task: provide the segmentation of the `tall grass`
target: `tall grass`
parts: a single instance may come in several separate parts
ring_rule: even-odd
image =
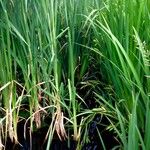
[[[96,13],[94,21],[90,19],[87,19],[91,22],[93,30],[95,30],[95,38],[99,41],[96,48],[99,49],[103,56],[102,65],[99,66],[103,68],[105,73],[105,77],[112,86],[115,92],[115,101],[113,96],[110,104],[116,104],[112,107],[116,108],[116,113],[118,116],[119,125],[114,124],[110,119],[111,124],[118,134],[123,144],[123,149],[138,149],[142,146],[142,149],[149,149],[149,147],[146,139],[148,139],[148,134],[145,134],[145,129],[148,133],[147,127],[143,127],[147,124],[148,119],[149,103],[149,76],[148,78],[149,70],[149,39],[149,29],[146,27],[149,23],[149,8],[148,1],[141,1],[143,2],[135,1],[114,1],[114,3],[107,1],[105,4],[105,9],[101,12]],[[109,107],[105,100],[103,102]],[[95,52],[99,53],[98,51]]]
[[[5,136],[6,138],[8,129],[12,141],[17,141],[16,129],[18,120],[23,117],[30,117],[30,126],[31,132],[34,128],[34,123],[38,129],[40,128],[42,123],[42,115],[41,117],[42,106],[45,110],[49,106],[55,106],[50,108],[51,115],[52,119],[52,126],[56,130],[60,139],[66,138],[66,133],[63,122],[64,118],[62,110],[65,111],[65,107],[69,111],[67,116],[73,126],[74,140],[77,140],[78,132],[76,113],[76,108],[79,107],[76,101],[75,77],[78,60],[81,54],[79,46],[76,45],[80,39],[81,32],[80,27],[83,24],[81,19],[82,9],[85,6],[78,7],[78,3],[74,1],[47,1],[49,0],[41,1],[18,1],[16,0],[12,1],[1,1],[2,14],[1,21],[1,67],[2,71],[1,78],[1,86],[4,87],[2,93],[3,100],[2,104],[6,110],[6,119],[2,120],[2,125],[8,124],[11,126],[6,125]],[[29,105],[29,116],[19,116],[18,111],[15,117],[16,108],[23,107],[24,103]],[[63,88],[68,85],[68,91],[65,87],[69,96],[65,97],[69,100],[69,106],[65,105]],[[83,65],[82,70],[82,74],[83,76],[86,69]],[[52,133],[50,133],[50,142],[52,139]],[[82,78],[81,74],[79,78]],[[12,112],[13,108],[15,112]],[[12,132],[13,129],[14,135]],[[49,149],[49,145],[47,149]],[[32,144],[32,137],[31,142]]]
[[[81,144],[87,143],[88,139],[88,127],[96,115],[105,116],[111,125],[107,125],[107,129],[113,130],[116,137],[120,142],[119,148],[124,149],[150,149],[149,138],[149,114],[150,110],[149,101],[150,86],[149,75],[149,41],[150,31],[148,27],[150,23],[149,12],[150,3],[146,0],[140,2],[137,0],[116,0],[112,1],[106,0],[101,1],[95,0],[33,0],[20,1],[18,0],[0,0],[0,67],[1,71],[0,78],[0,118],[0,150],[5,144],[9,136],[13,142],[18,143],[17,130],[17,123],[22,120],[25,120],[25,126],[30,123],[30,147],[32,150],[32,132],[37,128],[42,127],[45,117],[48,115],[51,119],[48,132],[47,149],[50,149],[54,134],[56,132],[60,140],[68,140],[68,148],[70,144],[70,140],[75,140],[77,143],[77,149],[82,149]],[[91,98],[93,94],[92,101],[96,103],[93,109],[89,109],[87,98]],[[101,141],[103,149],[106,149],[105,143],[98,128],[97,132]],[[83,89],[87,89],[86,93],[81,93]],[[26,132],[24,136],[26,139]]]

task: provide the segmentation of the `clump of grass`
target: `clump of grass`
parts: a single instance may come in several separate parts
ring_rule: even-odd
[[[149,18],[149,2],[145,0],[141,2],[137,0],[132,1],[126,0],[105,1],[89,0],[51,0],[27,1],[11,0],[0,0],[0,40],[0,67],[1,71],[0,78],[0,110],[1,114],[0,127],[0,148],[6,145],[7,137],[9,137],[13,142],[18,143],[17,130],[17,123],[22,119],[30,122],[30,146],[32,149],[32,132],[35,128],[40,128],[44,121],[45,116],[48,114],[51,119],[47,136],[47,149],[50,149],[54,134],[56,132],[60,140],[68,140],[68,145],[70,145],[70,139],[76,140],[78,149],[82,149],[80,145],[88,141],[87,135],[88,135],[87,127],[96,114],[106,116],[110,123],[107,127],[117,133],[117,137],[121,142],[118,147],[125,149],[138,149],[139,146],[143,149],[150,149],[149,138],[149,95],[150,91],[149,86],[150,85],[149,76],[150,71],[149,64]],[[93,94],[92,100],[96,101],[95,108],[87,107],[87,98]],[[105,143],[98,128],[97,132],[101,141],[103,149],[106,149]],[[89,91],[82,97],[79,90],[83,89],[89,86]],[[26,110],[25,105],[29,108]]]
[[[105,73],[105,77],[112,86],[115,92],[115,102],[113,97],[109,104],[110,104],[116,109],[112,111],[115,111],[118,115],[119,127],[117,124],[113,124],[110,118],[110,121],[113,127],[116,131],[123,144],[123,149],[137,149],[141,146],[143,150],[149,148],[145,139],[147,139],[147,134],[144,134],[144,130],[148,130],[144,126],[147,113],[149,109],[149,93],[149,78],[147,78],[149,73],[148,56],[149,58],[149,50],[147,50],[149,46],[149,41],[147,40],[149,37],[149,33],[148,28],[146,33],[142,31],[147,26],[149,18],[149,11],[147,5],[147,1],[142,1],[140,4],[137,0],[131,3],[128,1],[117,1],[117,0],[112,3],[108,0],[105,4],[105,8],[101,11],[96,13],[94,20],[87,18],[95,32],[96,46],[96,53],[100,54],[104,58],[100,62],[100,66],[104,69]],[[109,108],[108,104],[104,100],[104,104]],[[99,48],[100,52],[97,50]],[[115,105],[113,106],[113,102]]]
[[[1,62],[0,62],[2,73],[0,79],[2,87],[6,87],[2,92],[2,104],[6,112],[6,117],[3,122],[5,128],[5,143],[8,137],[7,132],[12,140],[17,142],[17,122],[24,116],[20,116],[24,103],[30,106],[28,110],[29,114],[25,119],[30,122],[30,131],[33,131],[34,127],[40,128],[43,120],[41,110],[46,109],[47,108],[51,113],[52,121],[50,126],[49,139],[50,144],[53,136],[54,130],[55,129],[60,139],[64,139],[67,137],[63,122],[64,118],[63,111],[67,111],[68,116],[66,116],[71,123],[74,131],[74,140],[78,140],[79,135],[77,121],[77,109],[79,106],[76,100],[76,90],[75,85],[77,81],[74,79],[81,80],[87,69],[87,65],[82,65],[82,72],[76,72],[80,57],[84,63],[88,62],[88,53],[82,57],[82,54],[87,51],[85,48],[83,53],[77,43],[82,42],[81,39],[82,32],[80,26],[82,27],[84,23],[82,21],[82,13],[88,13],[86,9],[82,10],[86,1],[82,0],[82,4],[79,8],[79,3],[73,0],[69,2],[65,0],[61,2],[57,1],[24,1],[20,2],[17,0],[10,1],[1,1],[1,12],[5,15],[1,17]],[[63,102],[63,85],[68,87],[67,94],[68,92],[69,106],[64,107],[66,102]],[[89,39],[84,39],[82,44],[86,43]],[[32,148],[32,137],[30,137],[30,145]],[[50,145],[49,143],[46,149],[49,149]],[[50,108],[46,106],[55,106]],[[5,125],[9,123],[9,126]]]

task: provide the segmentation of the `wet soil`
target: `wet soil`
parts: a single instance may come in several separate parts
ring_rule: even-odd
[[[82,150],[102,150],[103,148],[98,134],[97,129],[98,129],[100,133],[107,150],[110,150],[115,146],[119,144],[115,138],[113,132],[109,131],[106,130],[105,127],[99,124],[100,118],[99,116],[96,116],[90,124],[88,130],[89,142],[88,142],[82,146]],[[9,138],[8,138],[6,146],[6,150],[30,150],[30,139],[29,132],[27,129],[26,137],[27,137],[25,141],[24,136],[24,122],[20,122],[18,125],[18,131],[19,143],[22,145],[14,145]],[[32,150],[46,150],[46,147],[47,141],[45,141],[45,139],[48,129],[47,127],[43,127],[32,133]],[[55,135],[51,145],[51,150],[76,150],[76,142],[72,140],[70,142],[70,147],[68,146],[68,142],[66,141],[60,141],[56,134]],[[106,117],[101,120],[101,122],[105,123],[103,122],[107,123]]]

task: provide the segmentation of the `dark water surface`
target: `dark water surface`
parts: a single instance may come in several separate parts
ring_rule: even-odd
[[[109,131],[105,130],[105,128],[104,127],[99,125],[98,123],[100,118],[99,117],[95,117],[93,121],[90,124],[88,130],[89,142],[86,144],[82,145],[82,150],[103,150],[103,148],[99,137],[97,132],[97,128],[100,131],[101,135],[107,150],[111,150],[114,146],[118,145],[118,142],[115,140],[114,135],[114,134]],[[29,134],[26,134],[27,138],[25,141],[23,136],[24,134],[24,123],[19,123],[18,126],[18,135],[19,141],[22,146],[18,145],[14,145],[10,140],[9,138],[8,138],[6,146],[6,150],[30,150],[30,141]],[[32,133],[32,150],[46,150],[46,146],[45,137],[48,130],[48,128],[44,127]],[[63,142],[58,139],[58,137],[56,138],[54,138],[51,145],[51,150],[76,150],[76,142],[72,140],[71,142],[70,140],[70,147],[68,147],[68,145],[67,141],[63,141]],[[101,120],[106,123],[106,120]],[[28,130],[27,131],[28,133]]]

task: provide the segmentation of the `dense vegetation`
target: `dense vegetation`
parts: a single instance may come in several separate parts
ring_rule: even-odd
[[[9,136],[10,140],[17,144],[19,138],[17,130],[17,124],[24,120],[24,129],[28,126],[31,142],[32,132],[43,127],[47,127],[46,145],[46,149],[49,150],[52,142],[56,133],[59,139],[67,141],[68,148],[71,140],[76,141],[76,150],[83,149],[83,145],[90,143],[89,128],[92,122],[96,122],[96,132],[101,143],[101,149],[107,149],[108,141],[105,141],[100,127],[103,126],[105,132],[112,135],[117,141],[114,145],[113,149],[135,150],[139,149],[150,150],[150,130],[149,126],[150,122],[150,61],[150,1],[146,0],[61,0],[0,0],[0,149],[3,149],[6,144]],[[26,139],[26,130],[24,130],[24,138]],[[34,146],[30,141],[30,147]],[[98,121],[94,121],[97,116]],[[49,121],[46,121],[47,117]]]

